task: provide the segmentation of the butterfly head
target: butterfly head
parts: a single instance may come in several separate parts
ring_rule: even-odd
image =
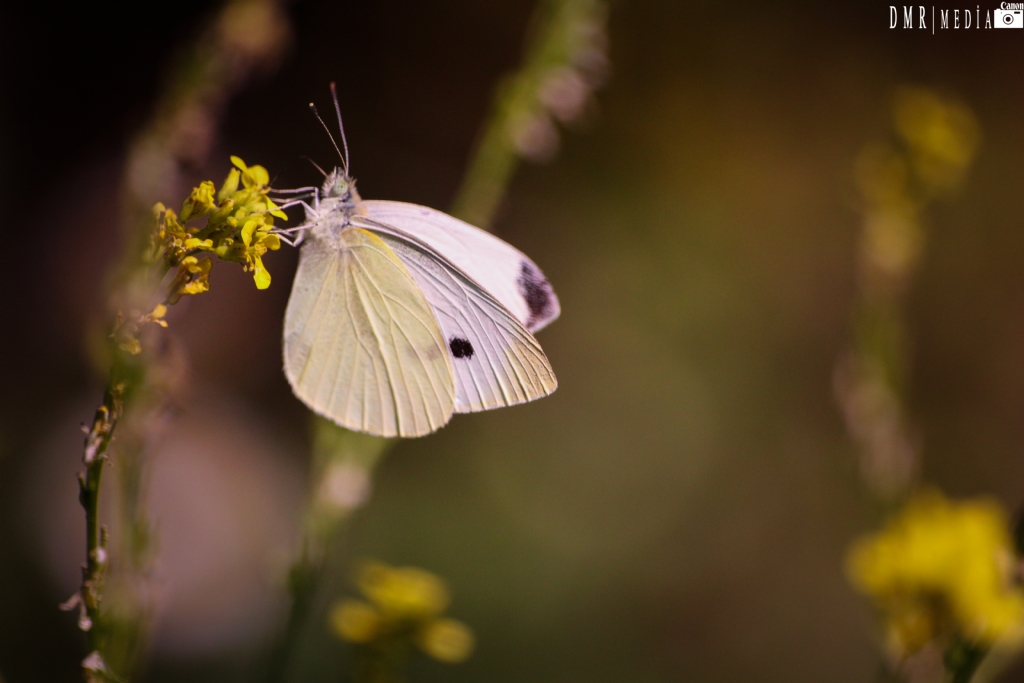
[[[340,168],[335,168],[325,179],[323,187],[323,196],[326,198],[338,199],[343,203],[359,201],[359,196],[355,188],[355,179],[350,177],[344,169]]]

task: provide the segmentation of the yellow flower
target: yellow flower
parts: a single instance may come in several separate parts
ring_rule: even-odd
[[[268,196],[264,198],[266,208],[271,215],[283,220],[287,220],[287,214],[280,210],[277,206]]]
[[[1013,558],[1012,545],[1004,512],[998,504],[987,499],[953,503],[934,491],[917,495],[880,533],[859,540],[852,546],[847,559],[848,572],[853,583],[874,600],[886,620],[890,644],[899,656],[910,655],[934,639],[954,636],[987,647],[1019,624],[1024,614],[1024,597],[1020,589],[1009,584]]]
[[[934,193],[954,189],[960,184],[975,154],[980,138],[979,125],[972,111],[960,102],[944,98],[929,90],[917,88],[905,88],[897,93],[894,110],[896,128],[906,144],[915,169],[927,190]]]
[[[182,296],[198,294],[209,290],[209,274],[212,267],[212,260],[205,257],[201,262],[194,256],[189,256],[182,259],[179,265],[178,272],[176,276],[169,287],[168,304],[175,304]]]
[[[357,575],[357,584],[368,601],[346,600],[340,602],[331,610],[330,621],[333,632],[346,641],[365,646],[364,656],[380,658],[381,666],[391,666],[411,644],[440,662],[455,663],[465,660],[473,650],[474,640],[471,630],[461,622],[440,616],[450,603],[450,595],[442,580],[429,572],[413,567],[397,568],[374,562],[365,564]]]
[[[214,185],[212,181],[203,181],[198,187],[194,188],[190,196],[185,201],[182,206],[180,217],[182,221],[186,221],[198,218],[210,212],[216,205],[214,197]]]
[[[417,642],[422,650],[439,661],[450,663],[457,663],[465,660],[471,654],[474,644],[474,638],[472,633],[465,625],[458,621],[446,618],[436,620],[428,624],[418,635]]]
[[[358,584],[362,592],[383,612],[395,618],[416,619],[436,616],[446,609],[450,601],[449,593],[443,582],[436,576],[421,569],[411,567],[395,568],[379,563],[367,563],[360,572]]]
[[[240,173],[238,169],[231,169],[223,184],[221,189],[218,194],[218,201],[223,202],[229,197],[237,191],[239,185]]]
[[[266,186],[269,182],[269,175],[266,169],[260,165],[247,166],[242,159],[236,156],[231,156],[231,161],[241,172],[242,187],[249,188]]]
[[[330,614],[330,623],[335,633],[344,640],[355,643],[365,643],[370,641],[378,635],[382,621],[374,607],[364,602],[352,600],[346,600],[335,605]]]
[[[167,327],[167,321],[164,319],[167,312],[167,307],[163,304],[159,304],[148,314],[142,318],[142,324],[153,323],[165,328]]]
[[[241,237],[246,250],[245,255],[247,263],[247,269],[254,271],[254,280],[258,289],[262,290],[268,288],[271,282],[271,276],[264,266],[261,257],[269,250],[278,250],[281,245],[280,238],[275,234],[267,232],[270,226],[265,224],[263,215],[248,219],[241,231]]]
[[[241,236],[244,244],[248,248],[251,244],[253,235],[261,226],[262,221],[258,218],[250,218],[244,225],[241,231]]]
[[[118,348],[132,355],[138,355],[142,350],[140,341],[134,335],[124,335],[118,344]]]
[[[181,242],[188,238],[189,234],[183,224],[173,210],[169,209],[165,209],[163,213],[162,228],[165,235],[180,246]]]
[[[203,240],[196,238],[189,238],[184,241],[183,245],[184,249],[188,250],[199,249],[205,251],[213,250],[213,241],[209,239]]]
[[[254,258],[253,267],[253,278],[258,290],[263,290],[269,288],[271,281],[271,275],[264,265],[261,258],[258,256]]]

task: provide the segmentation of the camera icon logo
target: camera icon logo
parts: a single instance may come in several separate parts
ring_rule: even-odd
[[[1020,10],[1014,10],[994,9],[993,25],[997,28],[1024,28],[1024,11]]]

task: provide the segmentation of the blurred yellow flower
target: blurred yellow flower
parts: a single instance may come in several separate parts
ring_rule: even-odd
[[[132,355],[138,355],[142,350],[139,334],[142,327],[148,324],[154,324],[167,328],[167,322],[165,318],[168,308],[163,304],[158,304],[147,314],[141,315],[136,311],[131,312],[126,317],[120,310],[117,314],[111,335],[118,348]]]
[[[355,643],[363,643],[370,642],[379,633],[382,620],[377,611],[372,606],[360,601],[352,600],[345,600],[335,605],[330,614],[330,622],[333,630],[344,640]]]
[[[141,344],[137,337],[130,335],[125,335],[118,343],[118,348],[132,355],[138,355],[142,349]]]
[[[416,619],[433,618],[445,610],[450,602],[450,596],[443,582],[436,576],[424,570],[412,567],[395,568],[379,563],[367,563],[359,573],[358,585],[363,594],[368,598],[384,613],[393,618],[402,619]]]
[[[357,574],[357,584],[367,601],[348,599],[338,602],[331,611],[329,619],[333,632],[344,640],[366,647],[362,657],[369,658],[368,671],[391,666],[402,658],[401,654],[412,645],[440,662],[455,663],[465,660],[472,652],[474,640],[471,630],[461,622],[440,616],[450,603],[450,593],[441,579],[425,570],[412,567],[395,568],[375,561],[364,565]]]
[[[474,643],[473,633],[463,623],[450,619],[439,619],[432,622],[420,632],[418,640],[421,649],[439,661],[451,663],[457,663],[463,661],[471,654]]]
[[[1010,582],[1014,557],[1005,514],[998,504],[987,499],[955,503],[932,491],[917,495],[880,533],[860,539],[852,546],[847,559],[847,569],[852,582],[873,600],[885,618],[890,644],[899,657],[912,654],[936,638],[955,637],[984,646],[990,645],[1020,623],[1024,613],[1024,593]]]
[[[151,312],[144,316],[142,320],[143,324],[148,323],[153,323],[165,328],[167,327],[167,323],[164,319],[167,313],[167,307],[163,304],[157,304]]]
[[[955,100],[943,97],[930,90],[922,88],[904,88],[898,92],[895,99],[894,114],[896,128],[906,144],[916,172],[928,192],[936,193],[955,189],[961,182],[974,156],[980,140],[980,127],[970,108]]]

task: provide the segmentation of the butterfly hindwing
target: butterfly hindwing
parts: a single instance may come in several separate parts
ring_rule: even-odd
[[[470,412],[523,403],[550,394],[558,385],[548,360],[535,338],[505,306],[458,267],[423,241],[396,228],[367,218],[353,219],[373,232],[388,245],[408,269],[431,306],[447,344],[455,377],[455,412]]]
[[[560,312],[559,302],[546,278],[536,264],[521,252],[495,236],[437,210],[409,203],[379,200],[367,200],[360,204],[367,218],[393,227],[421,241],[463,272],[500,302],[531,332],[536,332],[557,318]]]
[[[316,412],[348,428],[384,436],[418,436],[437,430],[450,419],[455,403],[455,387],[449,347],[425,294],[392,249],[371,232],[351,227],[319,239],[310,239],[304,246],[285,318],[284,351],[285,373],[296,395]]]

